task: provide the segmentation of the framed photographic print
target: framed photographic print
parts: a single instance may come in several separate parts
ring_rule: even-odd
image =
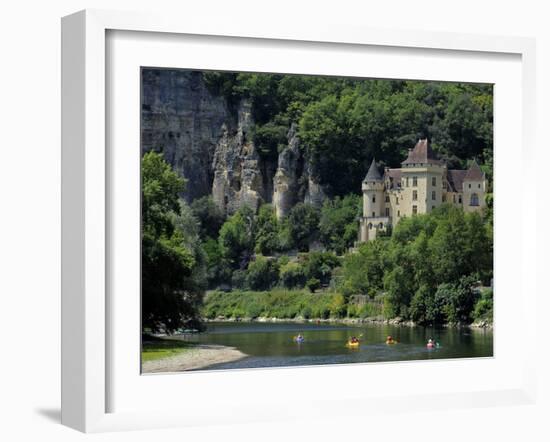
[[[88,10],[63,19],[63,423],[84,431],[250,421],[323,416],[329,413],[362,413],[418,405],[437,408],[530,401],[534,386],[532,344],[515,333],[513,325],[533,308],[533,278],[524,258],[535,247],[534,234],[528,227],[534,197],[521,183],[532,155],[533,42],[527,39],[349,29],[231,29],[198,22],[183,26],[171,18]],[[288,394],[298,391],[293,408],[288,407]],[[209,392],[225,391],[213,404]],[[534,324],[523,334],[532,337]]]

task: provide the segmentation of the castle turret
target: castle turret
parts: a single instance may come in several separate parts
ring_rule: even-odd
[[[462,185],[462,190],[463,196],[462,201],[464,210],[467,212],[481,211],[485,206],[485,198],[487,190],[487,183],[485,175],[477,163],[474,159],[464,177]]]
[[[377,167],[375,159],[374,158],[362,184],[363,198],[363,215],[361,218],[359,240],[362,242],[376,238],[377,232],[386,228],[389,218],[385,214],[384,180]]]
[[[363,217],[375,217],[382,216],[384,196],[384,181],[376,165],[375,159],[374,158],[362,185],[363,197]]]

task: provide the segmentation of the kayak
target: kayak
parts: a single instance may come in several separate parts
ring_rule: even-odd
[[[389,345],[393,345],[398,343],[398,342],[394,340],[392,341],[386,341],[386,344]]]
[[[434,344],[428,343],[427,346],[427,348],[435,348],[436,346]]]
[[[360,344],[359,342],[349,342],[349,340],[346,344],[347,347],[352,348],[358,348]]]
[[[304,338],[303,337],[299,337],[295,336],[296,337],[293,337],[294,342],[299,343],[300,343],[304,342]]]

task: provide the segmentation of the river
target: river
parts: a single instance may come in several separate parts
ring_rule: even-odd
[[[317,324],[242,322],[229,322],[221,323],[211,322],[206,332],[189,337],[186,339],[206,344],[216,344],[234,347],[248,355],[240,360],[211,366],[206,369],[232,369],[354,363],[457,358],[488,357],[493,356],[493,331],[489,329],[404,327],[389,325],[347,325]],[[360,338],[360,348],[347,348],[345,344],[352,335]],[[438,348],[428,349],[425,344],[430,337],[440,344]],[[300,333],[305,337],[304,342],[299,344],[293,341],[293,337]],[[385,345],[385,339],[389,335],[399,342],[394,345]]]

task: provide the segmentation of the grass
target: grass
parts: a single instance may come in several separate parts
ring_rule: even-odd
[[[162,359],[174,356],[191,350],[195,345],[191,343],[182,341],[169,339],[162,339],[149,336],[144,336],[142,342],[142,361],[144,362]]]
[[[250,291],[216,292],[209,292],[205,298],[202,313],[205,318],[212,319],[222,316],[226,318],[251,318],[264,317],[281,319],[286,318],[290,319],[300,317],[307,319],[319,319],[375,316],[380,313],[377,305],[370,303],[363,305],[347,304],[345,298],[339,293],[328,291],[311,293],[307,290],[289,290],[276,288],[269,291],[260,292]]]

